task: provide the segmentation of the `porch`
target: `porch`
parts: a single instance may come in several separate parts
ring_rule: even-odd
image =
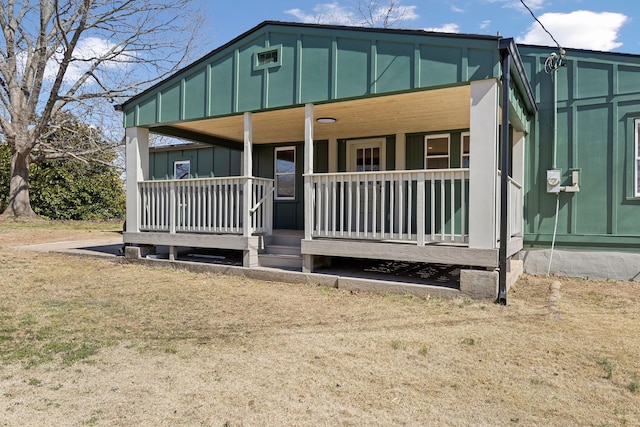
[[[282,144],[295,139],[303,129],[302,169],[295,179],[303,190],[297,198],[303,207],[302,235],[295,244],[286,244],[297,252],[283,254],[299,258],[296,269],[311,273],[334,257],[462,265],[494,270],[499,266],[500,195],[497,151],[499,136],[499,82],[493,78],[461,86],[318,105],[308,104],[285,109],[178,124],[199,133],[209,132],[236,140],[238,128],[243,129],[241,176],[216,178],[149,181],[148,176],[149,128],[127,128],[127,228],[123,240],[130,245],[168,246],[170,259],[175,259],[178,247],[223,249],[242,251],[243,267],[274,266],[261,260],[260,255],[269,254],[274,221],[274,206],[278,198],[278,174],[274,170],[269,177],[254,176],[254,145]],[[472,142],[467,153],[468,167],[431,168],[425,162],[422,168],[408,170],[406,148],[409,133],[420,131],[432,134],[449,129],[467,129]],[[509,257],[521,249],[523,194],[525,123],[519,121],[520,114],[511,122],[513,163],[508,190],[509,214],[507,251]],[[358,170],[338,166],[338,139],[375,138],[376,134],[395,135],[394,160]],[[314,144],[322,138],[326,141],[329,172],[314,171]],[[400,121],[386,114],[390,104],[409,110]],[[364,110],[377,120],[375,134],[359,118]],[[330,113],[341,126],[317,124],[315,118]],[[435,108],[440,98],[449,100],[445,110]]]
[[[451,264],[496,268],[498,260],[499,236],[494,234],[494,248],[470,248],[469,243],[469,169],[452,169],[430,170],[310,174],[304,177],[311,190],[310,205],[305,210],[305,236],[299,244],[299,254],[306,257],[305,271],[313,271],[313,257],[334,256]],[[139,203],[137,233],[125,232],[125,243],[148,245],[164,245],[170,247],[169,258],[174,259],[176,247],[212,248],[240,250],[245,253],[244,265],[248,267],[260,265],[258,252],[268,252],[268,244],[273,228],[274,179],[254,177],[226,177],[219,178],[145,181],[138,183]],[[509,194],[509,237],[509,255],[521,249],[522,220],[522,185],[510,177]],[[495,208],[499,208],[499,196]]]

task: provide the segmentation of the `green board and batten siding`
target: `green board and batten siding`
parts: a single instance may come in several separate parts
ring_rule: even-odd
[[[640,56],[568,50],[568,65],[558,71],[558,131],[556,167],[562,169],[563,185],[571,185],[570,169],[580,169],[580,193],[560,193],[557,239],[557,245],[561,247],[600,248],[638,250],[640,243],[640,223],[638,217],[640,200],[633,195],[634,163],[634,119],[640,118]],[[552,238],[556,203],[556,195],[546,194],[546,170],[553,167],[553,84],[550,75],[544,72],[544,62],[552,49],[520,45],[519,49],[538,102],[539,110],[526,155],[525,204],[525,245],[549,247]]]
[[[268,22],[260,25],[179,72],[175,76],[123,104],[125,127],[142,126],[152,127],[179,121],[195,120],[206,117],[217,117],[301,104],[359,97],[445,85],[499,76],[499,63],[498,38],[486,36],[447,35],[414,31],[388,31],[335,27],[311,26]],[[281,65],[255,69],[256,54],[271,48],[279,51]]]
[[[149,163],[149,179],[156,180],[174,179],[174,163],[177,161],[190,161],[190,178],[203,178],[233,176],[239,176],[241,172],[242,152],[223,147],[211,146],[201,146],[195,147],[191,145],[182,147],[170,147],[157,149],[150,152]]]
[[[152,128],[176,122],[240,114],[244,112],[361,97],[440,86],[460,84],[472,80],[499,76],[498,38],[456,35],[431,34],[417,31],[388,31],[275,23],[266,22],[247,32],[124,105],[125,127],[144,126]],[[303,228],[304,211],[302,185],[297,185],[295,200],[274,202],[274,228]],[[191,160],[192,165],[203,163],[197,159],[210,155],[199,150],[195,152],[184,151],[174,154],[152,153],[151,179],[171,178],[174,160]],[[254,176],[273,178],[274,145],[254,146]],[[315,142],[314,171],[328,172],[328,148],[326,142]],[[277,67],[256,67],[256,54],[275,49],[279,55]],[[225,165],[217,164],[218,152],[211,171],[192,167],[192,177],[226,176]],[[395,135],[387,136],[386,150],[387,170],[395,168]],[[345,142],[339,141],[338,171],[346,170]],[[291,141],[296,146],[298,177],[302,174],[302,141]],[[173,136],[181,136],[175,127]]]

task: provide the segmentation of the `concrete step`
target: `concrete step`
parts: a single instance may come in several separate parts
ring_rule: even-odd
[[[277,268],[296,271],[302,271],[302,255],[280,254],[266,253],[258,255],[259,265],[265,267]]]
[[[301,256],[301,245],[294,246],[280,245],[275,245],[271,244],[266,246],[265,253],[276,255],[292,255]]]
[[[272,235],[264,237],[265,246],[267,247],[275,245],[280,246],[300,247],[301,241],[304,237],[302,232],[297,231],[287,232],[283,232],[275,231]]]

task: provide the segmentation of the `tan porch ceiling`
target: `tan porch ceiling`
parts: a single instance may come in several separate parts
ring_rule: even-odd
[[[466,85],[447,88],[382,96],[339,102],[314,105],[314,117],[334,117],[337,123],[329,124],[314,123],[314,139],[321,140],[334,138],[339,139],[386,135],[398,133],[435,132],[469,128],[470,112],[470,86]],[[304,106],[286,109],[272,110],[253,114],[253,143],[280,143],[304,141]],[[209,119],[174,124],[173,127],[235,141],[243,142],[243,115]]]

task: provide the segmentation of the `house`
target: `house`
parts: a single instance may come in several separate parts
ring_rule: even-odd
[[[513,39],[486,36],[274,22],[262,23],[118,107],[124,112],[127,164],[127,228],[124,235],[130,257],[141,257],[148,248],[167,247],[169,259],[175,259],[178,248],[209,248],[240,252],[243,267],[277,266],[275,253],[287,247],[302,259],[299,269],[311,273],[337,259],[366,259],[443,264],[463,266],[459,287],[465,294],[495,297],[505,303],[510,269],[517,268],[516,258],[537,272],[555,244],[556,267],[574,263],[571,248],[637,266],[640,231],[633,218],[640,200],[638,135],[640,112],[639,57],[582,51],[569,54],[564,68],[553,71],[555,81],[544,71],[551,49],[532,46],[518,47]],[[184,138],[194,143],[186,146],[149,149],[149,133]]]
[[[567,53],[566,65],[558,70],[555,82],[544,66],[550,55],[550,48],[518,45],[529,81],[534,89],[539,110],[532,124],[525,164],[524,228],[523,235],[525,250],[521,253],[526,271],[536,274],[554,273],[561,275],[628,280],[640,280],[640,129],[640,55],[634,55],[571,49]],[[547,171],[551,169],[561,170],[560,184],[569,189],[576,180],[580,191],[547,192]],[[554,85],[557,93],[554,109]],[[554,234],[556,251],[552,253]],[[550,270],[549,255],[553,255]]]

